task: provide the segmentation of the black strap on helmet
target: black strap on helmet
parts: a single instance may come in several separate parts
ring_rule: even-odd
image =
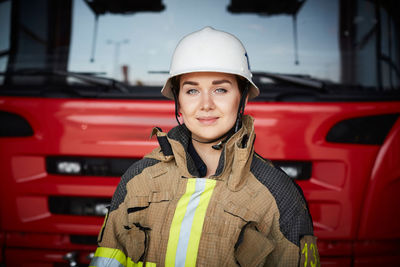
[[[173,94],[175,105],[175,116],[177,123],[178,121],[179,126],[181,126],[181,124],[178,118],[179,118],[178,107],[178,100],[176,92],[176,90],[173,86],[173,88],[171,88],[171,90]]]
[[[237,117],[234,128],[235,127],[234,131],[235,133],[241,128],[242,124],[242,119],[245,107],[247,95],[248,93],[248,83],[246,83],[246,85],[241,96],[240,103],[238,109],[238,113]]]

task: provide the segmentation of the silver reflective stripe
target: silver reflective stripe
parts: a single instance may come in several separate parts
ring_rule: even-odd
[[[200,197],[204,190],[206,185],[206,179],[196,179],[195,191],[191,196],[188,204],[186,212],[181,225],[181,230],[179,235],[179,239],[176,254],[175,267],[185,266],[187,251],[190,236],[192,228],[193,221],[195,213],[200,201]]]
[[[99,266],[110,267],[125,267],[125,266],[121,264],[118,260],[110,258],[102,257],[94,257],[89,265],[90,266],[101,267]]]

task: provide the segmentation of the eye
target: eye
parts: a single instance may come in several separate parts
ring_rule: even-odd
[[[215,93],[219,94],[223,94],[229,91],[223,88],[217,88],[216,90],[215,88]]]
[[[188,89],[186,92],[186,94],[193,95],[198,93],[198,90],[196,89]]]

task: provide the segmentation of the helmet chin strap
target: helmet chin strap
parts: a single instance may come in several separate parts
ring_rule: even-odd
[[[224,142],[225,144],[229,138],[241,128],[242,124],[242,119],[244,111],[248,89],[248,83],[247,83],[241,97],[238,109],[237,116],[234,126],[227,132],[221,136],[212,140],[208,141],[201,141],[197,139],[193,138],[190,134],[190,138],[195,141],[200,143],[207,144],[214,143],[219,140],[221,141],[214,145],[212,145],[212,148],[216,150],[221,150],[223,146]],[[178,101],[177,97],[176,92],[173,88],[172,90],[175,104],[175,117],[180,127],[182,125],[179,120],[178,105]],[[189,130],[185,131],[190,133],[190,131]],[[221,139],[225,138],[226,139],[222,140]]]

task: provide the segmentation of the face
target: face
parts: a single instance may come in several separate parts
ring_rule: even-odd
[[[231,129],[235,123],[241,95],[237,83],[236,76],[231,74],[207,72],[198,72],[196,73],[183,74],[180,78],[180,88],[178,97],[179,103],[179,111],[182,115],[185,124],[192,133],[192,137],[201,141],[210,141],[223,135]]]

